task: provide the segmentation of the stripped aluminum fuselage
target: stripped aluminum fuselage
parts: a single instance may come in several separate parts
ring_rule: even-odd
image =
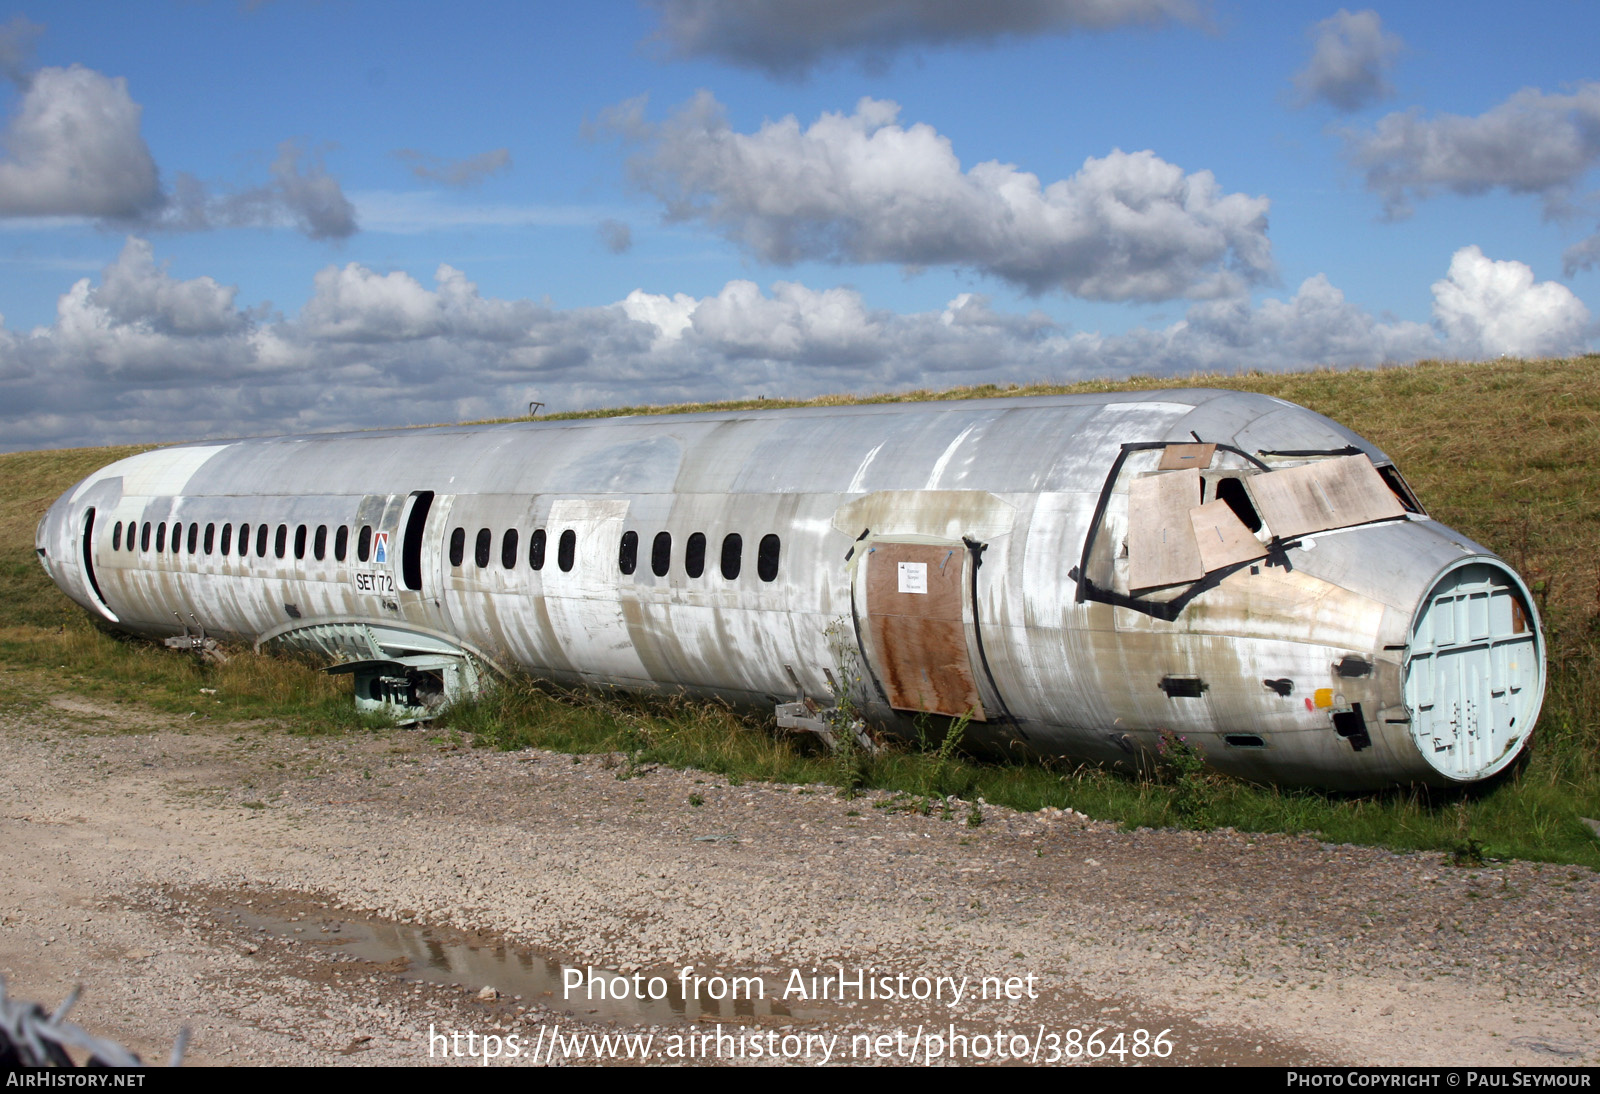
[[[1325,417],[1278,399],[1238,392],[1189,390],[635,417],[247,440],[166,448],[116,462],[73,487],[40,522],[37,547],[50,576],[73,599],[114,627],[159,637],[191,629],[257,643],[368,625],[567,683],[680,690],[763,706],[805,695],[828,703],[843,690],[879,724],[905,726],[915,714],[972,715],[972,734],[993,744],[1092,761],[1124,761],[1157,747],[1163,731],[1182,736],[1216,768],[1255,779],[1356,789],[1408,782],[1467,783],[1501,771],[1526,744],[1544,694],[1543,645],[1532,600],[1518,576],[1491,552],[1425,516],[1380,450]],[[695,534],[703,536],[704,571],[686,565]]]

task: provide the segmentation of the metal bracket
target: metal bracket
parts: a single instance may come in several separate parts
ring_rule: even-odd
[[[856,746],[875,756],[880,750],[880,745],[868,733],[866,723],[861,718],[848,714],[845,709],[835,705],[825,707],[806,697],[796,675],[790,666],[784,665],[785,670],[796,689],[796,699],[791,702],[777,704],[775,708],[777,724],[781,729],[814,733],[833,752],[841,748],[840,734],[848,734]]]
[[[183,630],[182,634],[166,638],[163,644],[169,648],[193,652],[200,659],[219,664],[227,662],[229,658],[217,641],[206,636],[203,626],[191,612],[189,618],[193,625],[193,629],[176,610],[172,612]]]

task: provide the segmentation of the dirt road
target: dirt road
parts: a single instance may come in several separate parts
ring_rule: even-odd
[[[1068,813],[1027,816],[992,807],[922,817],[873,796],[842,801],[831,789],[735,785],[705,773],[633,768],[616,758],[476,751],[416,729],[317,740],[207,720],[202,695],[191,718],[168,717],[61,696],[47,704],[0,706],[3,793],[0,963],[12,994],[53,1004],[76,982],[87,988],[73,1018],[157,1061],[187,1025],[192,1063],[468,1063],[488,1049],[569,1064],[643,1053],[651,1060],[901,1062],[1017,1056],[1117,1063],[1600,1064],[1596,935],[1600,933],[1600,877],[1586,869],[1520,864],[1461,870],[1430,854],[1409,855],[1234,833],[1127,832]],[[579,1041],[622,1032],[652,1041]]]

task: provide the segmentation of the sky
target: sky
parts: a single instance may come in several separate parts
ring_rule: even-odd
[[[633,404],[1068,380],[1588,353],[1600,339],[1600,5],[1581,0],[1494,4],[1391,3],[1377,8],[1219,0],[602,0],[596,4],[182,0],[129,4],[56,1],[0,14],[0,451],[434,423]]]

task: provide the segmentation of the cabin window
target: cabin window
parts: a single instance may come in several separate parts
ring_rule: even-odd
[[[348,546],[349,530],[347,526],[341,526],[336,530],[335,539],[335,560],[342,563],[346,558]]]
[[[560,537],[558,547],[558,565],[563,572],[570,572],[575,562],[576,534],[574,530],[568,529],[563,531]]]
[[[475,541],[474,559],[477,566],[481,568],[489,565],[492,548],[492,533],[488,528],[483,528],[478,531]]]
[[[741,569],[742,551],[742,537],[736,533],[730,533],[724,537],[721,552],[720,566],[723,577],[728,580],[733,580],[738,577]]]
[[[164,552],[166,544],[166,540],[167,526],[165,522],[159,522],[156,527],[156,544],[155,549],[158,554]]]
[[[457,527],[452,532],[449,547],[449,559],[451,567],[460,567],[465,557],[465,528]]]
[[[151,543],[151,522],[145,522],[142,527],[140,542],[140,550],[148,553]]]
[[[208,556],[214,554],[216,524],[208,522],[205,529],[203,544],[204,553]]]
[[[286,556],[288,544],[288,529],[286,524],[279,524],[274,539],[274,556],[280,560]]]
[[[778,574],[780,555],[780,540],[777,534],[768,534],[762,538],[758,547],[758,575],[763,582],[773,582]]]
[[[270,530],[266,523],[262,523],[257,526],[256,534],[255,551],[256,557],[265,558],[267,554],[267,547]]]
[[[365,563],[369,560],[372,540],[372,529],[370,525],[363,525],[358,537],[357,554],[358,561]]]
[[[120,521],[115,523],[113,527],[112,546],[112,550],[120,550],[122,545],[122,535],[123,525]]]
[[[541,570],[545,562],[547,535],[546,531],[541,528],[535,530],[530,538],[530,544],[529,563],[531,568],[536,571]]]
[[[519,534],[515,527],[506,531],[502,537],[501,556],[502,567],[507,570],[514,569],[517,561]]]
[[[313,554],[316,561],[323,561],[326,555],[327,539],[327,526],[319,525],[315,533],[313,541]]]
[[[297,526],[294,539],[294,557],[298,560],[303,560],[306,552],[307,530],[307,526],[302,524]]]
[[[699,578],[704,572],[706,544],[706,538],[703,533],[697,532],[691,535],[686,544],[684,563],[687,575],[691,578]]]
[[[186,548],[187,553],[191,555],[197,553],[199,533],[199,528],[198,523],[190,523],[188,527],[188,532]]]
[[[663,577],[667,575],[670,566],[671,546],[672,538],[669,532],[664,531],[657,534],[653,539],[651,564],[654,575],[658,577]]]
[[[622,574],[631,575],[636,571],[639,536],[636,531],[629,530],[624,532],[622,536],[619,551],[619,568]]]
[[[240,557],[247,557],[250,553],[249,549],[251,525],[246,521],[240,525],[239,537],[237,547],[237,552]]]
[[[228,554],[232,545],[232,525],[229,523],[223,523],[222,528],[220,542],[220,549],[219,553],[224,557]]]
[[[182,534],[183,526],[181,522],[174,522],[171,527],[171,549],[174,554],[181,552],[182,548]]]

